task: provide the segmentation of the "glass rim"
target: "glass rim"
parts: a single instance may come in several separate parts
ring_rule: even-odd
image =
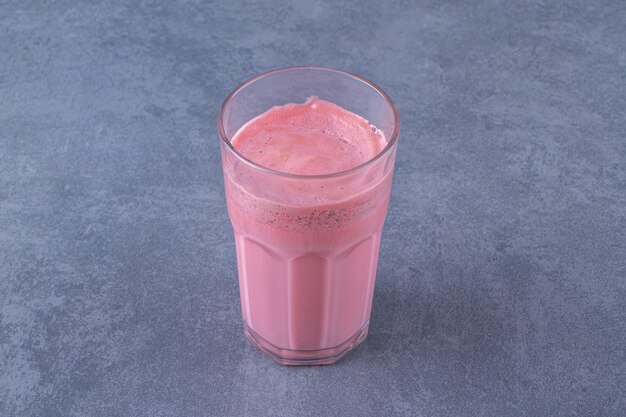
[[[351,174],[364,168],[372,164],[390,152],[393,148],[398,139],[400,128],[400,119],[399,114],[392,100],[382,89],[372,82],[353,73],[333,68],[320,66],[293,66],[270,70],[257,75],[245,81],[235,88],[225,99],[220,108],[218,115],[218,131],[221,140],[234,155],[242,162],[251,167],[265,173],[295,179],[309,180],[316,179],[323,179],[339,177]],[[273,74],[298,70],[315,70],[326,71],[349,77],[366,85],[376,92],[384,99],[388,106],[392,111],[394,119],[394,125],[391,136],[385,148],[368,160],[350,169],[327,174],[317,174],[313,175],[299,174],[294,174],[278,171],[259,164],[247,158],[235,149],[225,131],[223,119],[225,110],[236,95],[249,85],[260,79]]]

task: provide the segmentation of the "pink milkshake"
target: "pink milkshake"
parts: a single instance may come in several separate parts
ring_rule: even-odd
[[[229,140],[231,147],[223,152],[224,174],[228,210],[235,234],[241,302],[245,333],[250,341],[282,364],[326,364],[334,362],[364,339],[367,333],[372,303],[381,233],[390,194],[395,147],[390,151],[385,133],[362,117],[328,101],[311,96],[303,103],[290,103],[272,107],[239,127]]]

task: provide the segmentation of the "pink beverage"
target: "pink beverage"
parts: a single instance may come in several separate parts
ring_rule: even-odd
[[[299,80],[290,90],[298,91],[303,79],[320,78],[329,81],[346,78],[348,83],[357,81],[375,92],[381,102],[376,108],[386,105],[389,110],[380,120],[384,126],[379,128],[367,119],[330,101],[311,96],[305,100],[273,103],[262,111],[254,110],[248,120],[227,109],[228,98],[220,115],[220,130],[223,140],[222,152],[227,203],[236,243],[240,292],[245,334],[252,343],[282,364],[332,364],[363,340],[367,334],[372,303],[381,233],[389,199],[398,126],[397,115],[389,100],[377,89],[350,75],[334,70],[310,67],[279,70],[260,77],[288,75],[287,80],[275,81],[275,86]],[[294,78],[292,71],[305,72]],[[328,93],[322,88],[312,93]],[[241,93],[245,84],[232,94]],[[302,94],[312,89],[302,87]],[[223,126],[232,124],[230,131]]]

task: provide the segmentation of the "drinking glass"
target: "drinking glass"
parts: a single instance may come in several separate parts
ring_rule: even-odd
[[[368,331],[382,229],[388,206],[400,124],[398,113],[389,97],[373,83],[351,73],[323,67],[292,67],[267,72],[245,82],[228,95],[219,113],[218,122],[227,207],[235,236],[240,297],[245,337],[255,346],[278,362],[285,365],[332,364],[364,340]],[[384,133],[387,144],[381,152],[362,164],[346,171],[321,175],[295,175],[277,171],[258,165],[238,152],[231,143],[232,138],[244,124],[273,107],[291,103],[302,103],[312,96],[334,103],[364,118]]]

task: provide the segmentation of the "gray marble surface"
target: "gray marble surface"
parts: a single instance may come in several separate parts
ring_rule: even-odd
[[[623,1],[423,2],[400,1],[204,2],[198,1],[58,2],[0,0],[0,416],[625,416],[626,410],[626,6]],[[272,68],[312,64],[343,68],[374,80],[396,100],[403,122],[394,188],[383,240],[370,334],[365,343],[333,367],[281,368],[248,345],[242,336],[233,238],[225,207],[215,116],[226,93],[248,77]]]

